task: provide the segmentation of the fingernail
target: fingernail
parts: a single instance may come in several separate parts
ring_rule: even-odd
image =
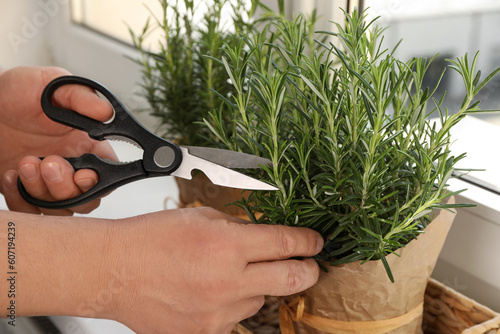
[[[38,171],[35,165],[33,164],[25,164],[19,167],[19,172],[25,180],[29,181],[33,181],[37,179],[38,177]]]
[[[93,179],[81,179],[83,180],[79,180],[76,182],[78,186],[81,190],[85,192],[85,191],[89,190],[94,186],[95,186],[97,182]]]
[[[324,245],[324,241],[322,237],[319,237],[317,240],[317,251],[318,253],[322,251]]]
[[[4,174],[3,183],[3,185],[5,189],[17,189],[17,182],[18,174],[14,171],[9,171]]]
[[[60,166],[56,163],[47,163],[42,165],[41,173],[46,180],[50,182],[58,182],[62,180],[62,172]]]

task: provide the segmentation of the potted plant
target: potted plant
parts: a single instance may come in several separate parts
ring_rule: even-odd
[[[156,132],[163,137],[179,144],[195,146],[209,146],[210,131],[200,123],[209,111],[219,107],[220,103],[217,94],[227,96],[234,93],[234,88],[228,81],[224,66],[217,61],[221,56],[222,45],[235,46],[241,34],[248,34],[253,28],[255,12],[259,3],[255,0],[248,5],[248,1],[238,0],[234,1],[222,0],[195,1],[191,0],[171,1],[159,0],[162,10],[159,17],[152,13],[153,20],[148,20],[140,33],[130,30],[134,46],[139,52],[139,57],[133,60],[140,65],[142,73],[142,92],[149,105],[148,111],[160,121]],[[192,181],[176,179],[179,186],[179,205],[184,206],[194,203],[213,206],[219,210],[235,213],[240,211],[236,206],[226,207],[226,204],[241,196],[240,191],[216,186],[212,184],[203,174],[198,173]],[[159,52],[150,52],[148,48],[147,37],[152,31],[157,29],[161,30],[161,38],[158,42]],[[229,120],[223,119],[224,124]]]
[[[466,116],[480,111],[478,102],[473,98],[500,69],[481,80],[481,72],[476,70],[477,54],[471,59],[467,56],[449,61],[449,68],[459,73],[465,85],[465,96],[458,110],[451,111],[443,107],[444,97],[435,97],[436,87],[424,87],[424,76],[432,60],[415,58],[405,61],[394,57],[394,51],[381,48],[383,30],[365,21],[366,12],[346,14],[344,24],[335,23],[336,32],[318,32],[315,50],[308,50],[307,20],[300,16],[292,21],[278,16],[262,32],[244,36],[235,47],[226,46],[221,60],[235,92],[230,96],[219,94],[225,102],[224,109],[214,109],[205,121],[221,147],[262,156],[274,163],[253,174],[279,187],[277,192],[254,192],[240,203],[255,223],[278,224],[309,227],[321,233],[325,240],[324,249],[317,259],[324,270],[317,285],[302,295],[286,299],[280,313],[282,333],[293,333],[294,328],[304,333],[420,333],[425,287],[454,216],[452,209],[465,205],[453,203],[454,192],[447,191],[447,182],[454,172],[454,165],[466,155],[453,156],[450,152],[450,129]],[[224,120],[230,114],[230,127]],[[321,42],[322,37],[330,38],[330,42]],[[430,118],[437,114],[436,123]]]

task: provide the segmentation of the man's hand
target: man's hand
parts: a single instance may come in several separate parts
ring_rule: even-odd
[[[0,221],[16,223],[16,270],[20,276],[16,300],[16,316],[59,315],[111,319],[121,322],[138,334],[228,334],[236,323],[256,313],[263,304],[265,295],[281,296],[298,293],[316,283],[319,273],[318,265],[311,257],[318,253],[324,244],[318,233],[307,228],[249,224],[245,221],[206,207],[163,211],[124,219],[112,220],[72,217],[36,216],[13,212],[0,211]],[[0,247],[7,247],[7,229],[0,229]],[[8,294],[1,291],[0,305],[4,310],[9,305]],[[0,272],[1,280],[8,278],[5,271]]]
[[[20,67],[8,71],[0,75],[0,173],[2,177],[0,188],[10,209],[23,212],[68,215],[78,212],[83,213],[91,211],[99,205],[99,199],[72,210],[47,210],[34,207],[25,202],[20,196],[17,189],[17,181],[18,175],[26,189],[32,196],[45,200],[60,200],[76,196],[89,189],[97,182],[97,174],[90,170],[81,170],[76,173],[68,162],[60,157],[75,157],[87,153],[96,153],[99,157],[117,160],[116,156],[108,143],[93,140],[85,133],[52,121],[43,112],[40,105],[40,98],[43,90],[48,83],[57,77],[70,74],[59,68],[48,67],[38,68]],[[101,99],[91,88],[75,85],[61,87],[54,93],[54,103],[64,108],[74,110],[87,116],[104,122],[113,116],[112,105]],[[42,161],[36,157],[47,157]]]
[[[284,226],[256,225],[206,207],[165,211],[114,222],[114,226],[108,235],[112,238],[107,249],[106,271],[112,276],[101,275],[103,286],[94,293],[109,293],[109,282],[114,279],[117,273],[123,273],[125,288],[122,292],[114,294],[106,308],[92,308],[92,302],[81,305],[79,316],[95,316],[114,319],[128,326],[139,334],[228,334],[236,323],[255,314],[263,305],[265,295],[282,296],[301,292],[316,283],[319,273],[318,264],[311,258],[321,250],[323,241],[318,233],[309,229]],[[291,259],[296,257],[307,257],[303,260]]]

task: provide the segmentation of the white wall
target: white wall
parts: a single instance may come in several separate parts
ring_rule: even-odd
[[[50,50],[48,46],[48,36],[47,32],[50,21],[60,14],[60,3],[67,2],[66,0],[52,0],[22,1],[0,0],[0,66],[5,69],[21,65],[33,66],[40,65],[52,65],[53,63]]]

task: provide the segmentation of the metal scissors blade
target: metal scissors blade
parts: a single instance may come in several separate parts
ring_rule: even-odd
[[[181,146],[182,155],[182,161],[178,169],[171,173],[171,175],[187,179],[192,179],[192,170],[201,170],[214,184],[222,186],[240,189],[255,190],[278,190],[278,188],[264,182],[255,179],[217,164],[194,155],[190,154],[189,149]]]
[[[272,165],[271,161],[268,159],[245,153],[221,149],[204,147],[190,146],[181,146],[188,149],[189,153],[190,154],[209,161],[221,166],[229,168],[259,168],[265,165]]]

